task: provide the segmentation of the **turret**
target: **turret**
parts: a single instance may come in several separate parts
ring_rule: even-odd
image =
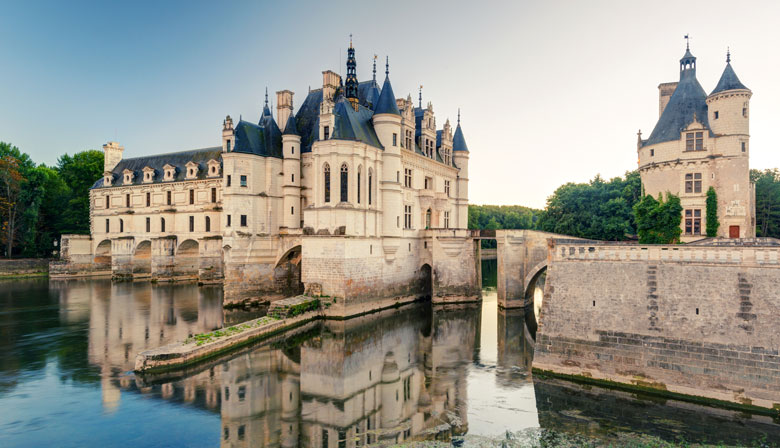
[[[459,169],[456,194],[457,228],[465,229],[468,228],[468,173],[469,151],[462,130],[460,121],[460,111],[459,109],[457,125],[453,138],[452,148],[453,152],[453,159],[455,166]]]
[[[707,99],[710,126],[714,134],[721,136],[740,136],[740,142],[744,142],[746,148],[749,135],[749,103],[752,93],[738,78],[730,63],[730,52],[727,51],[726,66],[717,85]],[[740,147],[737,152],[743,152]]]
[[[332,71],[328,70],[322,72],[323,76],[322,99],[320,106],[319,135],[318,140],[328,140],[332,136],[335,124],[335,118],[333,113],[333,109],[335,105],[335,98],[336,92],[340,83],[340,76]]]
[[[301,138],[298,133],[295,116],[290,114],[285,125],[282,138],[283,144],[283,171],[284,179],[283,183],[284,207],[284,216],[283,225],[288,228],[299,228],[301,224],[301,186],[300,171],[301,167],[300,158],[300,149]]]
[[[107,144],[103,145],[104,155],[104,172],[111,172],[122,159],[122,156],[124,149],[118,142],[109,141]]]
[[[223,122],[222,139],[222,152],[230,152],[233,150],[235,142],[235,132],[232,119],[228,114]]]
[[[345,91],[345,95],[355,111],[357,111],[359,103],[358,94],[358,81],[356,75],[356,67],[355,50],[352,45],[352,40],[350,35],[350,45],[348,49],[346,81],[344,87]]]
[[[400,152],[401,128],[401,116],[395,98],[389,78],[389,59],[386,65],[386,77],[372,118],[375,131],[380,142],[384,148],[382,177],[381,181],[383,214],[383,235],[388,236],[401,236],[401,228],[402,204],[401,199],[401,156]],[[392,247],[385,246],[385,253],[394,253]]]

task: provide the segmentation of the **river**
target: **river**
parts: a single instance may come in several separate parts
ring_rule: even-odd
[[[315,322],[283,336],[178,373],[149,377],[132,373],[135,353],[199,333],[260,316],[265,310],[244,311],[222,310],[222,287],[185,284],[115,283],[105,280],[51,281],[43,278],[0,282],[0,447],[41,446],[75,447],[90,446],[283,446],[340,447],[423,443],[447,445],[462,440],[465,446],[674,446],[682,442],[732,445],[771,446],[780,440],[780,426],[770,418],[532,376],[533,341],[522,311],[498,311],[494,282],[488,278],[482,304],[432,309],[430,303],[417,304],[344,321]],[[487,261],[482,270],[489,278],[496,269]]]

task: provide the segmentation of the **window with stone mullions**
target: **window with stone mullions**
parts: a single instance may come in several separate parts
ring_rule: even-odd
[[[349,202],[348,195],[348,168],[346,164],[342,164],[340,171],[340,202]]]
[[[685,193],[702,193],[702,173],[687,173],[685,176]]]
[[[701,235],[701,209],[685,209],[685,235]]]
[[[412,227],[412,209],[411,205],[405,205],[404,208],[404,228],[407,229],[411,229]]]
[[[687,132],[686,135],[686,151],[699,151],[704,150],[703,143],[703,132]]]
[[[412,170],[410,169],[405,168],[404,171],[405,175],[404,180],[404,186],[408,188],[412,188]]]

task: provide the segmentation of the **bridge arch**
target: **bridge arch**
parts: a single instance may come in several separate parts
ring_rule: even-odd
[[[94,257],[93,261],[96,266],[96,270],[111,270],[112,258],[112,244],[111,240],[107,239],[99,243],[96,248]]]
[[[430,264],[426,263],[419,268],[417,275],[418,289],[421,295],[429,299],[432,298],[433,288],[433,279],[432,268]]]
[[[133,277],[146,277],[151,275],[151,267],[152,263],[151,250],[151,240],[143,240],[137,244],[132,255],[133,273]]]
[[[301,269],[302,247],[300,244],[291,247],[283,254],[279,258],[276,263],[274,269],[274,279],[277,287],[286,295],[295,295],[302,294],[304,290],[304,286],[301,280]]]
[[[199,266],[199,255],[200,245],[196,240],[188,239],[180,243],[177,248],[174,258],[174,272],[176,277],[193,278],[197,278]]]
[[[544,287],[546,279],[548,265],[546,260],[539,263],[530,270],[524,281],[525,303],[531,306],[532,312],[527,313],[527,320],[532,334],[535,335],[536,327],[539,321],[544,297]]]

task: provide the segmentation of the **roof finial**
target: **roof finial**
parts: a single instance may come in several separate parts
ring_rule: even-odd
[[[352,33],[350,33],[350,48],[354,47],[353,46],[352,41]]]
[[[422,93],[423,85],[420,85],[419,88],[419,108],[422,109]]]
[[[461,113],[460,112],[460,108],[458,108],[457,125],[460,126],[460,117]]]
[[[730,63],[730,49],[731,48],[727,47],[727,55],[726,62],[729,63]]]
[[[265,91],[265,106],[268,106],[268,90],[266,86]]]
[[[386,56],[386,76],[389,76],[389,56]]]
[[[686,43],[686,50],[689,50],[689,34],[685,34],[684,39],[685,37]]]
[[[376,61],[378,57],[375,53],[374,55],[373,62],[373,80],[376,81]]]

